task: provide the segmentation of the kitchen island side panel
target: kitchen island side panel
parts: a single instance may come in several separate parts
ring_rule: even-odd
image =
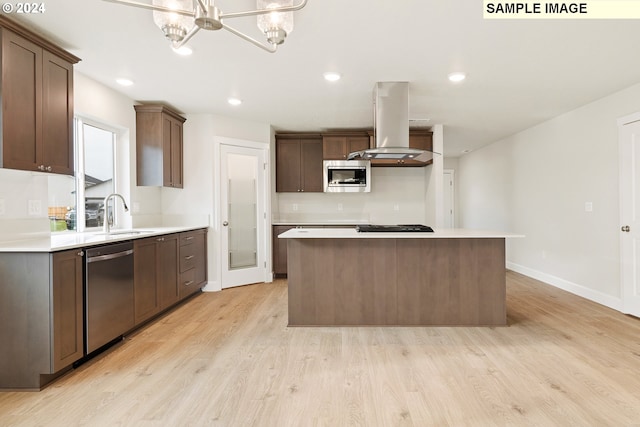
[[[398,278],[397,282],[399,325],[505,325],[506,323],[504,239],[404,239],[398,242],[397,257],[402,266],[398,268]]]
[[[321,325],[382,325],[506,325],[505,259],[504,238],[424,239],[312,239],[287,239],[288,255],[289,326]]]
[[[288,239],[288,267],[289,325],[378,325],[395,324],[397,320],[396,290],[394,284],[396,273],[395,240],[378,240],[340,239],[338,243],[332,239]]]

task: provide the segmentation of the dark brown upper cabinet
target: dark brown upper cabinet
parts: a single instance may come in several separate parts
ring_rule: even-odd
[[[1,137],[0,165],[5,168],[34,171],[42,171],[70,175],[74,175],[73,108],[73,65],[81,60],[18,24],[0,15],[1,58],[2,66],[0,81],[0,92],[2,96]]]
[[[177,112],[161,104],[134,105],[136,112],[137,186],[159,186],[183,188],[183,123],[187,120]]]
[[[362,131],[356,134],[323,134],[323,160],[346,160],[350,152],[361,151],[370,148],[370,139],[368,135]]]
[[[431,151],[433,146],[432,137],[432,131],[420,129],[410,129],[409,134],[409,147],[419,149]],[[402,167],[423,167],[432,164],[434,160],[431,160],[424,162],[409,159],[405,160],[389,159],[373,159],[371,162],[371,166]],[[373,141],[373,133],[371,137]]]
[[[276,192],[323,192],[322,177],[323,145],[322,137],[318,134],[285,134],[276,136]]]

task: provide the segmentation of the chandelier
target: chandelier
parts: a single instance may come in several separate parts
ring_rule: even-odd
[[[292,0],[257,0],[257,10],[224,13],[215,6],[215,0],[152,0],[152,4],[129,0],[103,0],[110,2],[152,10],[154,22],[162,31],[174,49],[178,49],[187,43],[200,29],[211,30],[217,30],[224,29],[266,51],[271,53],[276,52],[278,45],[282,44],[293,29],[293,12],[302,9],[306,4],[308,0],[300,0],[300,4],[294,5]],[[243,17],[256,16],[258,27],[266,37],[266,43],[257,40],[227,25],[224,20]]]

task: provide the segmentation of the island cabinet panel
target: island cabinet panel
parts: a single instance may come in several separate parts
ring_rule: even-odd
[[[322,138],[318,135],[276,135],[276,192],[322,192]]]
[[[489,325],[506,325],[506,296],[504,238],[397,238],[355,238],[351,239],[311,238],[288,238],[288,264],[289,326],[412,325],[465,325],[470,326]]]

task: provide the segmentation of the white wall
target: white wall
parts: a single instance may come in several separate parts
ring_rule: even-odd
[[[640,85],[635,85],[461,157],[457,176],[458,180],[460,220],[463,227],[495,229],[525,234],[525,238],[508,241],[508,267],[619,310],[621,293],[619,255],[618,143],[616,119],[640,110]],[[593,203],[593,212],[585,212],[586,202]]]

